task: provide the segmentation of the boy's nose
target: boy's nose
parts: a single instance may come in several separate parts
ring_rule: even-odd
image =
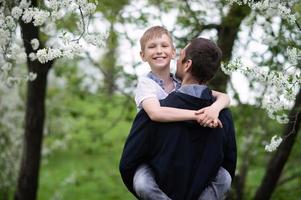
[[[162,48],[161,47],[157,47],[156,49],[156,53],[160,53],[158,54],[162,53]]]

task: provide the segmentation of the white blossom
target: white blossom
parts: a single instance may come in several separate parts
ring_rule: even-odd
[[[7,83],[5,84],[9,87],[12,87],[14,84],[18,82],[18,79],[15,77],[10,76],[10,77],[7,78],[5,83]]]
[[[1,70],[4,71],[8,72],[9,71],[12,69],[12,64],[8,62],[4,63],[1,67]]]
[[[221,68],[224,73],[226,74],[230,74],[235,71],[242,67],[243,66],[240,58],[237,58],[232,60],[226,65],[222,64]]]
[[[275,151],[281,143],[282,142],[282,138],[277,136],[275,134],[271,139],[270,144],[265,145],[265,151],[270,152]],[[278,139],[276,138],[278,137]]]
[[[76,42],[72,42],[68,44],[62,49],[62,54],[63,56],[68,58],[71,59],[75,56],[73,55],[77,55],[81,53],[82,53],[82,46]]]
[[[87,4],[87,0],[75,0],[75,1],[78,5],[82,7],[86,5]]]
[[[48,19],[50,15],[50,12],[42,10],[35,8],[27,8],[29,9],[25,9],[23,13],[22,20],[26,23],[30,23],[33,19],[33,24],[36,26],[40,26],[44,24]]]
[[[47,20],[50,15],[51,14],[47,11],[40,10],[36,10],[36,11],[33,17],[34,19],[33,23],[35,26],[39,26],[44,24]]]
[[[15,19],[19,19],[21,16],[23,12],[23,10],[21,8],[16,6],[17,7],[13,7],[12,10],[11,14]]]
[[[35,53],[31,52],[28,56],[31,61],[33,61],[37,59],[37,57]]]
[[[11,50],[11,59],[15,60],[16,63],[19,64],[26,62],[27,56],[25,52],[25,49],[19,45],[15,43],[15,44],[12,45]]]
[[[11,30],[14,30],[16,26],[16,23],[13,18],[14,17],[8,16],[5,18],[6,27]]]
[[[49,4],[47,4],[50,9],[55,10],[59,10],[57,9],[61,6],[60,5],[59,1],[55,0],[48,0],[47,3]]]
[[[57,32],[55,23],[51,22],[48,23],[44,25],[46,26],[41,27],[41,31],[46,34],[50,36],[55,35],[56,31]]]
[[[295,66],[296,66],[298,62],[298,58],[299,60],[301,56],[301,51],[294,47],[292,48],[287,48],[287,52],[288,58],[291,64]]]
[[[3,49],[5,49],[5,46],[9,43],[10,33],[8,30],[5,30],[0,28],[0,47]]]
[[[234,3],[238,3],[236,4],[240,5],[244,4],[247,5],[254,10],[258,10],[264,13],[266,17],[271,17],[275,16],[279,14],[282,18],[287,20],[289,23],[294,24],[296,20],[296,16],[294,15],[289,7],[287,7],[285,3],[280,1],[275,1],[267,0],[261,1],[254,3],[254,1],[248,1],[244,0],[243,2],[239,0],[226,0],[230,3],[228,4],[231,5]]]
[[[39,47],[39,40],[35,38],[31,40],[31,43],[33,50],[37,50]]]
[[[36,54],[36,55],[38,59],[41,63],[45,63],[51,60],[58,58],[62,56],[61,50],[57,49],[49,48],[50,49],[42,48],[44,49],[39,49]]]
[[[26,23],[30,23],[32,20],[35,13],[34,12],[32,8],[31,8],[24,10],[22,17],[22,20]]]
[[[37,74],[32,72],[31,71],[28,75],[28,79],[29,81],[33,81],[37,78]]]
[[[83,13],[87,14],[91,14],[95,12],[96,9],[96,5],[93,3],[89,3],[87,4],[83,7],[82,8]]]
[[[85,39],[85,41],[89,43],[99,47],[103,47],[105,45],[104,42],[104,35],[102,34],[97,35],[95,34],[88,34],[90,35],[86,35],[84,39]]]
[[[23,9],[28,8],[30,6],[30,2],[26,0],[22,0],[19,5],[20,8]]]

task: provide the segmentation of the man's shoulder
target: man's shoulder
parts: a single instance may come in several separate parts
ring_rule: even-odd
[[[180,92],[175,91],[171,93],[164,99],[160,101],[161,106],[176,107],[184,109],[190,109],[197,110],[207,106],[210,106],[213,102],[213,97],[212,99],[209,95],[208,98],[201,98],[189,95],[189,94],[182,93]]]

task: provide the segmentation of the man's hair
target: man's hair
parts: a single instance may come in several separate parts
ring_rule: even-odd
[[[185,57],[182,62],[184,63],[188,60],[192,60],[191,72],[193,77],[197,78],[200,82],[201,83],[205,83],[211,80],[214,76],[219,68],[221,64],[222,53],[220,49],[215,43],[210,40],[203,38],[196,38],[191,41],[189,45],[185,50]]]
[[[146,30],[140,40],[140,44],[142,52],[145,48],[145,46],[146,42],[154,38],[160,37],[165,34],[166,35],[168,36],[170,40],[172,45],[173,45],[173,42],[172,37],[168,30],[165,28],[161,26],[154,26]]]

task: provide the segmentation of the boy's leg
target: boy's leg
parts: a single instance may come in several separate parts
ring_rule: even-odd
[[[151,169],[148,165],[144,164],[141,164],[137,169],[134,176],[133,183],[134,190],[141,200],[171,200],[158,186],[156,182],[155,183],[154,175]]]
[[[203,192],[201,194],[198,200],[220,200],[224,199],[225,195],[229,190],[231,186],[231,182],[232,180],[230,175],[228,171],[222,167],[220,167],[218,172],[216,176],[209,186],[207,186]]]

